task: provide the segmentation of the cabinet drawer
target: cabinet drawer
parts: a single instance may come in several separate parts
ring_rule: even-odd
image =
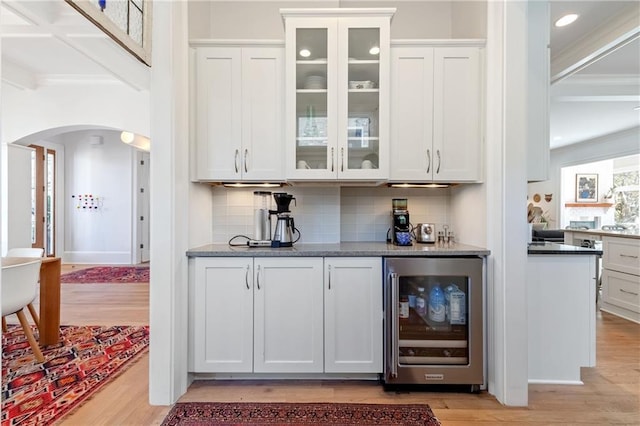
[[[613,238],[605,237],[603,240],[603,268],[630,274],[640,275],[640,241],[633,239]]]
[[[636,275],[632,275],[604,269],[602,279],[602,293],[603,301],[609,304],[618,306],[640,314],[640,277]]]

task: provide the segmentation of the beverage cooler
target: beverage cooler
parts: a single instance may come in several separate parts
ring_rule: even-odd
[[[484,386],[483,301],[483,257],[459,257],[451,258],[429,257],[408,257],[404,258],[385,258],[384,265],[385,284],[384,288],[385,320],[385,369],[383,379],[385,386],[416,385],[469,385],[471,391],[477,391]]]

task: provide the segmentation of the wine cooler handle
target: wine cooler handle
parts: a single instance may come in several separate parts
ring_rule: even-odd
[[[392,273],[388,276],[391,282],[391,316],[392,320],[391,339],[392,344],[391,365],[391,377],[397,378],[398,374],[397,368],[398,364],[399,341],[398,330],[398,305],[399,301],[398,297],[399,283],[398,273]]]

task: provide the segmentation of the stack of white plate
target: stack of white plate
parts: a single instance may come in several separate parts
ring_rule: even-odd
[[[326,77],[317,75],[311,75],[306,77],[304,87],[305,89],[314,90],[326,89]]]

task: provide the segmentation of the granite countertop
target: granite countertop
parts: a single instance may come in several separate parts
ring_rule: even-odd
[[[284,257],[369,257],[384,256],[388,257],[397,256],[419,257],[438,256],[486,256],[490,254],[489,250],[479,247],[456,243],[450,246],[443,247],[433,244],[425,244],[415,243],[411,246],[397,246],[383,242],[341,242],[343,243],[325,244],[321,243],[315,244],[296,244],[289,248],[252,247],[242,246],[230,246],[226,244],[210,244],[188,250],[186,254],[190,257],[271,257],[275,256]]]
[[[569,245],[547,242],[543,242],[539,243],[530,243],[528,246],[528,255],[546,255],[550,254],[555,255],[596,255],[601,256],[603,252],[601,248],[591,248]]]
[[[565,229],[564,232],[569,232],[582,233],[603,236],[618,237],[636,239],[640,239],[640,230],[632,230],[616,231],[612,230],[590,229]]]

